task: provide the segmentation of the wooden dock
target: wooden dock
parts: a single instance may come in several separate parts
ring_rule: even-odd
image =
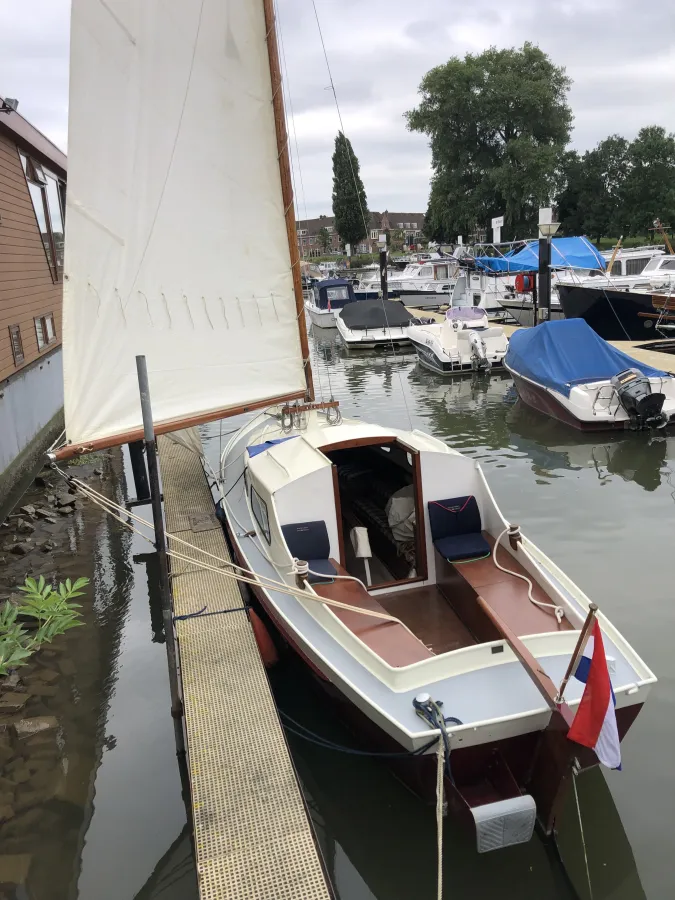
[[[176,620],[198,877],[200,897],[206,900],[327,900],[331,897],[298,782],[248,616],[242,611]],[[231,559],[222,528],[216,517],[212,497],[199,456],[167,435],[158,438],[169,549],[204,562],[205,556],[170,539],[172,534],[224,560]],[[243,602],[237,582],[182,560],[171,559],[171,577],[175,616],[240,608]],[[195,428],[189,435],[191,441],[201,441]]]

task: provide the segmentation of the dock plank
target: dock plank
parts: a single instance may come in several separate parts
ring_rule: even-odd
[[[242,611],[175,622],[179,649],[200,897],[204,900],[315,900],[329,900],[330,894],[269,684],[247,614]],[[194,559],[206,557],[170,538],[172,534],[224,560],[231,560],[199,456],[167,435],[158,438],[169,548]],[[211,612],[243,606],[237,582],[183,560],[173,560],[171,568],[175,615],[194,613],[206,607]],[[190,441],[200,440],[194,430]]]

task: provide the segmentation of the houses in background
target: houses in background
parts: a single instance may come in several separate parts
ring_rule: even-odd
[[[424,223],[424,213],[399,213],[386,211],[382,213],[371,211],[367,238],[356,247],[352,247],[352,254],[371,253],[376,252],[378,248],[377,244],[379,235],[389,230],[393,247],[398,243],[402,247],[417,247],[422,238]],[[301,258],[307,259],[327,255],[338,255],[342,253],[342,242],[334,226],[334,217],[322,215],[317,218],[296,221],[296,227]],[[320,235],[322,227],[328,232],[328,242],[325,250]]]
[[[61,331],[66,175],[66,156],[15,110],[5,106],[0,112],[0,502],[62,428],[63,386],[61,351]]]

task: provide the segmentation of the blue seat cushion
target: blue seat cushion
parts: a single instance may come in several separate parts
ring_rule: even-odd
[[[327,560],[330,555],[330,543],[325,520],[314,521],[284,525],[281,528],[286,543],[292,556],[302,560]]]
[[[440,554],[449,562],[486,557],[491,553],[491,548],[481,533],[468,533],[470,534],[451,535],[434,541],[434,545]]]
[[[310,559],[308,562],[309,569],[322,574],[318,575],[309,574],[308,579],[310,583],[314,583],[321,582],[325,580],[333,578],[337,573],[335,568],[328,559]]]
[[[428,502],[428,511],[432,537],[433,542],[449,536],[460,535],[474,533],[480,534],[482,527],[480,514],[475,497],[470,495],[454,498]]]

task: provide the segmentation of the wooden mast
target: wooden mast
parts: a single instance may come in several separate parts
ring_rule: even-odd
[[[285,115],[273,0],[263,0],[267,45],[271,79],[273,104],[279,165],[288,241],[291,263],[299,332],[307,389],[308,400],[314,401],[314,391],[305,318],[297,234],[293,203],[293,192]]]
[[[159,435],[255,410],[304,398],[310,402],[314,400],[314,390],[304,309],[304,304],[293,202],[293,193],[279,58],[274,15],[273,0],[263,0],[265,26],[271,81],[272,97],[284,212],[286,225],[298,326],[306,385],[306,391],[287,394],[233,407],[224,407],[195,415],[155,423],[155,433]],[[56,451],[53,455],[56,460],[65,460],[86,453],[143,439],[143,427],[139,426],[126,432],[76,445],[71,443]]]

